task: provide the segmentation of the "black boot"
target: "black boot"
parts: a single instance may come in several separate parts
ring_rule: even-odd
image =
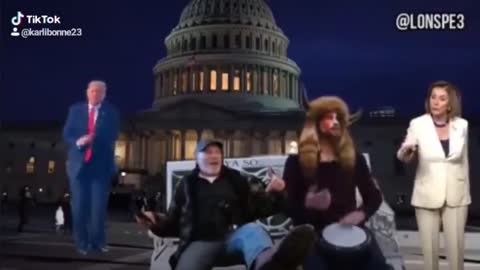
[[[257,270],[294,270],[299,266],[301,266],[315,243],[315,231],[313,226],[309,225],[302,225],[293,229],[283,240],[280,244],[263,252],[257,257],[254,269]]]

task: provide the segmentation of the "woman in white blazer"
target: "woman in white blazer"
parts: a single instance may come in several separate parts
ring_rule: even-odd
[[[445,240],[447,257],[449,262],[450,270],[464,270],[464,233],[467,217],[467,208],[471,202],[469,178],[468,143],[468,122],[461,117],[461,103],[458,91],[452,84],[444,81],[439,81],[432,84],[429,89],[425,104],[427,113],[412,120],[408,129],[406,138],[397,153],[397,157],[404,162],[409,162],[414,159],[418,161],[411,203],[415,208],[416,217],[424,256],[425,270],[439,270],[439,234],[440,224],[442,224]]]

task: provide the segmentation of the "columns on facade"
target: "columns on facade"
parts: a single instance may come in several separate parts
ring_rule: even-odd
[[[211,86],[210,79],[210,69],[206,67],[203,68],[204,72],[204,88],[203,88],[205,92],[209,92],[210,90],[210,84]]]
[[[173,154],[172,156],[173,150],[173,139],[172,141],[173,136],[172,132],[169,130],[167,130],[165,136],[166,134],[166,139],[165,156],[166,160],[172,160],[173,158]]]
[[[269,91],[269,95],[272,96],[274,96],[274,84],[273,75],[274,73],[273,68],[269,67],[268,70],[268,82],[269,86],[268,87]]]
[[[231,65],[227,65],[227,73],[229,74],[228,83],[228,91],[234,91],[234,87],[235,69],[236,69],[234,65],[232,63]]]
[[[221,66],[217,66],[216,69],[217,76],[216,81],[217,79],[216,91],[222,91],[222,76],[223,70]]]
[[[155,93],[154,98],[157,99],[161,97],[161,93],[160,80],[160,74],[156,73],[154,79],[154,87]]]
[[[181,151],[180,151],[181,153],[180,160],[184,160],[185,158],[185,151],[186,147],[185,149],[186,139],[185,141],[186,135],[185,137],[186,133],[186,130],[180,130],[180,141]]]
[[[192,86],[192,80],[191,76],[193,67],[185,67],[183,72],[184,72],[186,74],[186,78],[183,78],[183,73],[182,74],[182,88],[183,88],[183,84],[186,84],[185,91],[186,94],[188,94],[192,92],[193,91]],[[186,79],[186,82],[183,82],[183,79]],[[182,89],[183,92],[184,89]]]
[[[247,135],[248,133],[248,140],[250,144],[248,147],[249,151],[248,155],[253,155],[254,151],[254,145],[255,135],[255,131],[253,128],[252,130],[248,130]]]
[[[296,77],[294,74],[292,77],[292,99],[296,101],[298,100],[298,99],[297,82]]]
[[[170,96],[171,94],[171,88],[170,86],[171,78],[169,70],[165,70],[167,71],[164,71],[164,78],[168,78],[169,79],[164,79],[164,92],[165,96]]]
[[[247,77],[248,65],[241,65],[239,70],[240,74],[240,92],[245,93],[247,92]]]
[[[125,142],[125,154],[124,163],[123,167],[126,168],[131,167],[129,163],[130,159],[130,148],[131,142],[130,140],[132,139],[131,136],[127,136]]]
[[[176,68],[175,70],[176,78],[176,86],[177,84],[176,91],[177,93],[175,94],[179,95],[182,91],[181,77],[182,77],[181,69],[180,68]]]

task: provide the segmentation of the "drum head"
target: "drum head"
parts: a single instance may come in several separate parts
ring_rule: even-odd
[[[323,239],[332,245],[337,247],[344,248],[350,248],[359,246],[367,241],[367,234],[362,228],[352,225],[336,224],[336,223],[328,226],[323,230],[322,235]]]

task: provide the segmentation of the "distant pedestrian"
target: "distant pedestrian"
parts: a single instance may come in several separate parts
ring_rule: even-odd
[[[33,197],[29,186],[24,186],[20,191],[20,199],[18,207],[19,223],[17,227],[17,231],[19,232],[23,232],[24,227],[29,221],[29,217],[30,211],[33,205]]]

